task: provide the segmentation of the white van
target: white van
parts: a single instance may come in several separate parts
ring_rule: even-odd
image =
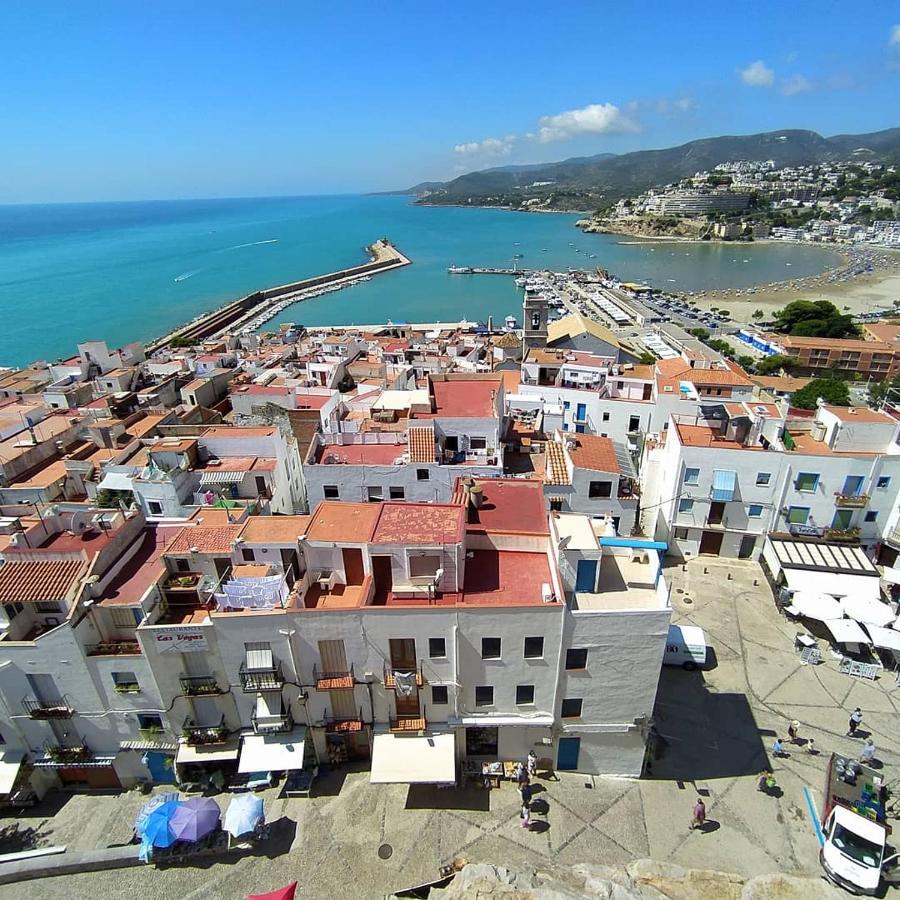
[[[663,661],[663,665],[676,665],[688,670],[693,670],[706,664],[707,658],[707,643],[703,630],[697,626],[670,624]]]

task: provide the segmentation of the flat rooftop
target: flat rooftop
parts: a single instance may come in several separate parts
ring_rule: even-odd
[[[382,504],[381,511],[372,539],[372,543],[381,544],[411,544],[442,545],[448,543],[460,543],[463,539],[465,520],[465,510],[461,505],[441,504],[412,504],[387,502]]]
[[[315,464],[332,465],[376,465],[389,466],[410,449],[406,443],[366,444],[332,445],[324,445],[320,443],[317,449],[314,460]]]
[[[674,423],[683,446],[700,447],[713,447],[724,450],[741,450],[757,452],[766,450],[761,445],[752,445],[748,446],[736,441],[721,437],[718,430],[704,425],[695,425]]]
[[[432,383],[432,390],[435,414],[444,417],[471,418],[496,417],[495,398],[501,385],[501,380],[476,380],[437,381]]]
[[[313,515],[306,534],[308,540],[315,542],[365,543],[370,540],[380,513],[380,505],[376,503],[330,501],[325,500],[319,503]]]
[[[505,606],[543,605],[543,585],[552,583],[548,559],[545,553],[502,550],[475,550],[466,558],[463,596],[461,601],[464,605]]]
[[[143,532],[139,548],[105,589],[99,602],[100,606],[116,606],[120,605],[137,606],[144,594],[159,578],[165,567],[162,561],[162,554],[171,536],[163,531],[150,527]]]
[[[600,562],[600,575],[597,593],[576,592],[574,596],[574,605],[576,610],[642,610],[663,608],[658,598],[656,587],[652,586],[656,567],[653,562],[644,563],[633,561],[630,556],[608,555],[604,554]]]
[[[550,534],[542,484],[536,480],[485,479],[476,481],[483,491],[484,501],[479,509],[470,511],[468,529],[479,530],[539,535]]]

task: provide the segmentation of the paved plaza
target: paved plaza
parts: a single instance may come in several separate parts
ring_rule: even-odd
[[[435,879],[439,865],[456,857],[514,867],[580,863],[615,864],[647,857],[688,867],[721,869],[749,876],[772,872],[818,875],[817,843],[803,786],[818,806],[829,752],[858,753],[862,740],[845,737],[848,714],[857,705],[864,711],[861,733],[873,736],[889,782],[897,769],[898,697],[891,672],[873,684],[843,675],[823,643],[823,664],[802,667],[792,641],[798,626],[781,618],[757,563],[704,559],[669,568],[675,620],[703,626],[715,654],[706,672],[663,671],[655,719],[660,738],[651,777],[639,781],[561,774],[558,781],[541,781],[532,832],[520,828],[518,794],[510,782],[493,791],[369,785],[367,770],[333,772],[319,781],[310,799],[277,799],[277,788],[265,793],[268,821],[276,823],[268,855],[157,871],[153,866],[35,881],[0,888],[0,898],[172,898],[236,897],[272,889],[297,878],[303,897],[374,897]],[[7,832],[5,852],[16,848],[9,827],[34,828],[39,846],[64,844],[71,850],[103,847],[128,840],[135,815],[146,798],[136,792],[117,795],[51,795],[46,803],[22,816],[0,820]],[[811,756],[803,746],[787,745],[789,758],[769,761],[768,751],[776,734],[785,737],[790,719],[801,721],[800,737],[814,739],[819,754]],[[698,791],[705,796],[710,821],[705,832],[690,832],[688,825]],[[782,794],[776,798],[756,791],[756,775],[771,762]],[[390,857],[382,860],[377,850],[390,844]]]

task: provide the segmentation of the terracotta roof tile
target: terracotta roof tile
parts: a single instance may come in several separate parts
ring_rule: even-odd
[[[0,603],[60,600],[65,597],[86,565],[86,561],[82,559],[72,560],[8,561],[0,567]]]
[[[545,479],[547,484],[562,485],[566,485],[570,484],[570,480],[567,468],[564,450],[561,444],[556,441],[548,441],[546,446],[547,462]]]
[[[182,529],[166,549],[166,553],[189,553],[193,547],[202,553],[231,554],[234,542],[242,533],[245,525],[229,525],[227,526],[189,526]]]
[[[620,468],[616,456],[613,440],[599,436],[579,435],[575,440],[575,446],[568,452],[573,464],[579,468],[611,473],[620,473]]]
[[[372,539],[373,543],[386,544],[441,544],[458,542],[462,540],[465,522],[464,510],[461,506],[448,504],[400,503],[384,503]]]
[[[435,438],[433,426],[409,426],[408,431],[408,436],[410,459],[410,463],[433,463],[435,459]]]

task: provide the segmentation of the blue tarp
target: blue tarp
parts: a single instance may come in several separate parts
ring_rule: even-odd
[[[613,537],[601,537],[599,542],[601,546],[618,547],[625,547],[643,549],[652,549],[662,551],[667,550],[667,543],[644,539]]]
[[[713,477],[711,500],[716,501],[733,501],[736,483],[736,472],[728,470],[714,470]]]

